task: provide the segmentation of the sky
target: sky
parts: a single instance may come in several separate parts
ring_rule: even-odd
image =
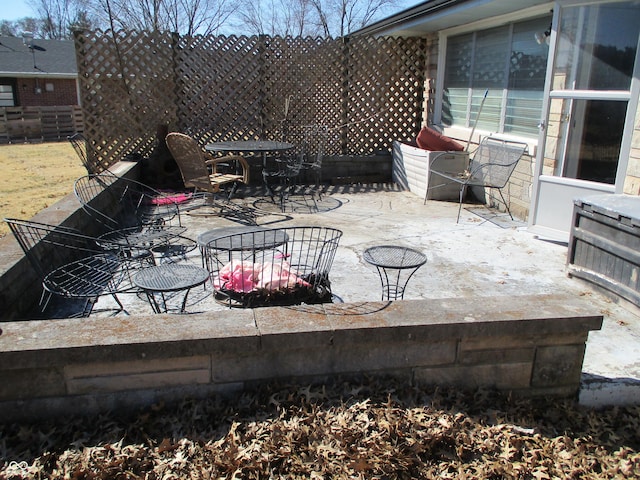
[[[27,0],[3,0],[0,9],[0,20],[7,20],[14,21],[26,17],[34,16],[35,14],[31,7],[27,5]],[[400,11],[413,5],[421,3],[421,0],[401,0],[400,2],[401,6],[397,9]]]
[[[15,20],[30,16],[34,16],[34,13],[31,8],[27,4],[27,0],[4,0],[2,3],[2,7],[0,7],[0,20],[8,20],[15,21]]]

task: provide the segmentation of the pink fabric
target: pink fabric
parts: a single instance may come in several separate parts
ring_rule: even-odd
[[[165,197],[153,198],[150,202],[155,205],[160,205],[175,204],[182,203],[191,199],[191,194],[180,193],[182,194],[170,195]]]
[[[244,261],[242,262],[230,262],[224,266],[213,280],[213,284],[214,288],[219,290],[223,289],[230,290],[241,293],[247,293],[255,290],[264,289],[271,291],[294,287],[296,285],[309,286],[311,285],[291,271],[291,267],[287,262],[283,262],[276,264],[263,264]]]

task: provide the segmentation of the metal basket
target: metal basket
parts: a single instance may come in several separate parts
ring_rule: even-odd
[[[232,306],[249,308],[263,306],[327,303],[332,301],[329,274],[342,232],[336,229],[325,227],[295,227],[274,229],[250,228],[247,231],[218,237],[209,241],[204,249],[205,261],[211,274],[211,281],[217,300]]]

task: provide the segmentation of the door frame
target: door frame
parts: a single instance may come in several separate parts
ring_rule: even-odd
[[[557,50],[558,28],[562,8],[580,5],[612,3],[607,1],[598,1],[588,2],[573,0],[558,0],[554,9],[550,41],[550,50],[548,58],[537,152],[534,164],[532,190],[528,228],[531,232],[555,240],[567,242],[570,235],[574,199],[601,193],[623,193],[626,177],[640,89],[640,35],[639,35],[634,68],[629,92],[618,91],[552,90],[555,59],[559,53]],[[581,100],[618,100],[627,102],[627,109],[615,182],[613,185],[558,176],[556,171],[553,175],[543,175],[547,128],[552,100],[563,98]],[[562,149],[566,152],[567,146],[563,145]],[[566,142],[566,137],[561,141]]]

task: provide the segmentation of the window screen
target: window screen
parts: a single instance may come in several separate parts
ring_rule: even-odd
[[[548,49],[545,43],[540,44],[536,41],[535,34],[549,29],[551,17],[546,17],[447,38],[444,83],[442,121],[444,125],[470,127],[477,121],[477,129],[494,132],[511,133],[537,138],[541,111]],[[479,118],[478,113],[486,91],[486,96]]]

